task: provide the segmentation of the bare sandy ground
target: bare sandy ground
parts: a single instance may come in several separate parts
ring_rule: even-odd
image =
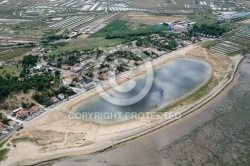
[[[157,24],[165,22],[180,21],[185,21],[185,17],[180,15],[172,16],[153,16],[141,13],[128,13],[124,14],[121,18],[121,19],[131,22],[139,23],[152,24]]]
[[[15,165],[32,164],[43,161],[70,156],[75,156],[93,153],[113,146],[114,145],[138,137],[167,124],[175,120],[176,119],[149,119],[133,120],[111,125],[102,125],[84,121],[82,120],[70,120],[67,113],[71,110],[73,106],[90,98],[98,94],[96,91],[91,91],[57,107],[55,109],[31,124],[23,130],[16,133],[16,135],[5,144],[5,147],[10,149],[7,159],[2,163],[5,165]],[[207,96],[202,98],[198,101],[189,103],[186,105],[179,106],[172,112],[179,112],[184,115],[189,113],[200,107],[205,103],[213,98],[216,93],[223,91],[223,87],[230,80],[224,75],[233,73],[232,69],[227,71],[229,64],[233,62],[231,66],[234,67],[238,65],[238,63],[242,57],[240,56],[235,57],[231,60],[227,57],[207,52],[198,45],[192,45],[181,50],[172,52],[171,54],[153,62],[153,66],[156,67],[177,58],[184,57],[199,59],[210,63],[213,68],[213,76],[220,81],[217,87],[212,90]],[[134,72],[134,77],[140,75],[146,71],[143,68],[142,69]],[[127,77],[122,77],[117,80],[120,83],[127,81]],[[18,145],[14,148],[13,144]],[[112,87],[107,87],[108,89]]]
[[[246,19],[246,20],[239,22],[245,24],[250,24],[250,19]]]

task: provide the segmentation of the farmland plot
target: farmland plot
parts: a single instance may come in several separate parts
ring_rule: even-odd
[[[223,36],[222,40],[225,40],[216,44],[210,47],[209,48],[209,49],[218,53],[219,53],[227,55],[239,53],[241,53],[250,48],[250,25],[246,25],[239,28]]]
[[[234,53],[239,51],[242,49],[238,46],[240,45],[229,41],[224,41],[222,42],[221,42],[214,46],[210,47],[210,50],[218,53],[226,55]]]
[[[246,26],[241,27],[235,31],[234,31],[230,33],[226,36],[224,37],[228,40],[235,43],[240,44],[240,45],[245,47],[250,48],[250,25],[246,25]]]
[[[75,16],[70,18],[69,18],[65,20],[50,26],[50,28],[58,28],[67,29],[65,28],[69,29],[72,29],[83,24],[88,22],[94,19],[96,17],[94,16]]]

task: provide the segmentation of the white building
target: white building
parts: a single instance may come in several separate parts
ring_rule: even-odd
[[[196,23],[197,22],[191,22],[182,21],[178,22],[166,23],[169,25],[173,32],[178,33],[186,32],[192,29],[193,27]]]

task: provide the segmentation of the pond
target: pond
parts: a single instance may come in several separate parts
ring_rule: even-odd
[[[115,87],[104,94],[108,96],[112,99],[107,101],[107,97],[101,97],[105,95],[99,95],[89,100],[79,104],[72,108],[72,113],[80,113],[84,115],[84,119],[102,124],[110,124],[127,120],[128,113],[143,113],[157,110],[163,107],[165,107],[169,104],[176,101],[191,92],[195,90],[201,86],[209,79],[212,69],[210,65],[206,62],[201,61],[187,58],[180,58],[171,61],[154,69],[153,74],[152,84],[146,94],[139,100],[133,103],[125,104],[127,105],[111,102],[116,100],[120,101],[130,99],[139,94],[140,92],[145,91],[145,87],[150,77],[146,73],[127,82],[121,85],[119,92]],[[131,81],[135,84],[131,90],[129,86]],[[124,89],[128,89],[128,91],[124,91]],[[124,87],[122,91],[122,87]]]

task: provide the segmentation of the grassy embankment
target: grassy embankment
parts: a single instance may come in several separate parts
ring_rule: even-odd
[[[174,108],[180,106],[182,106],[188,104],[193,103],[211,92],[214,87],[218,85],[219,82],[218,81],[216,78],[213,77],[211,78],[201,87],[192,94],[179,101],[177,101],[169,106],[159,111],[161,113],[169,111]]]

